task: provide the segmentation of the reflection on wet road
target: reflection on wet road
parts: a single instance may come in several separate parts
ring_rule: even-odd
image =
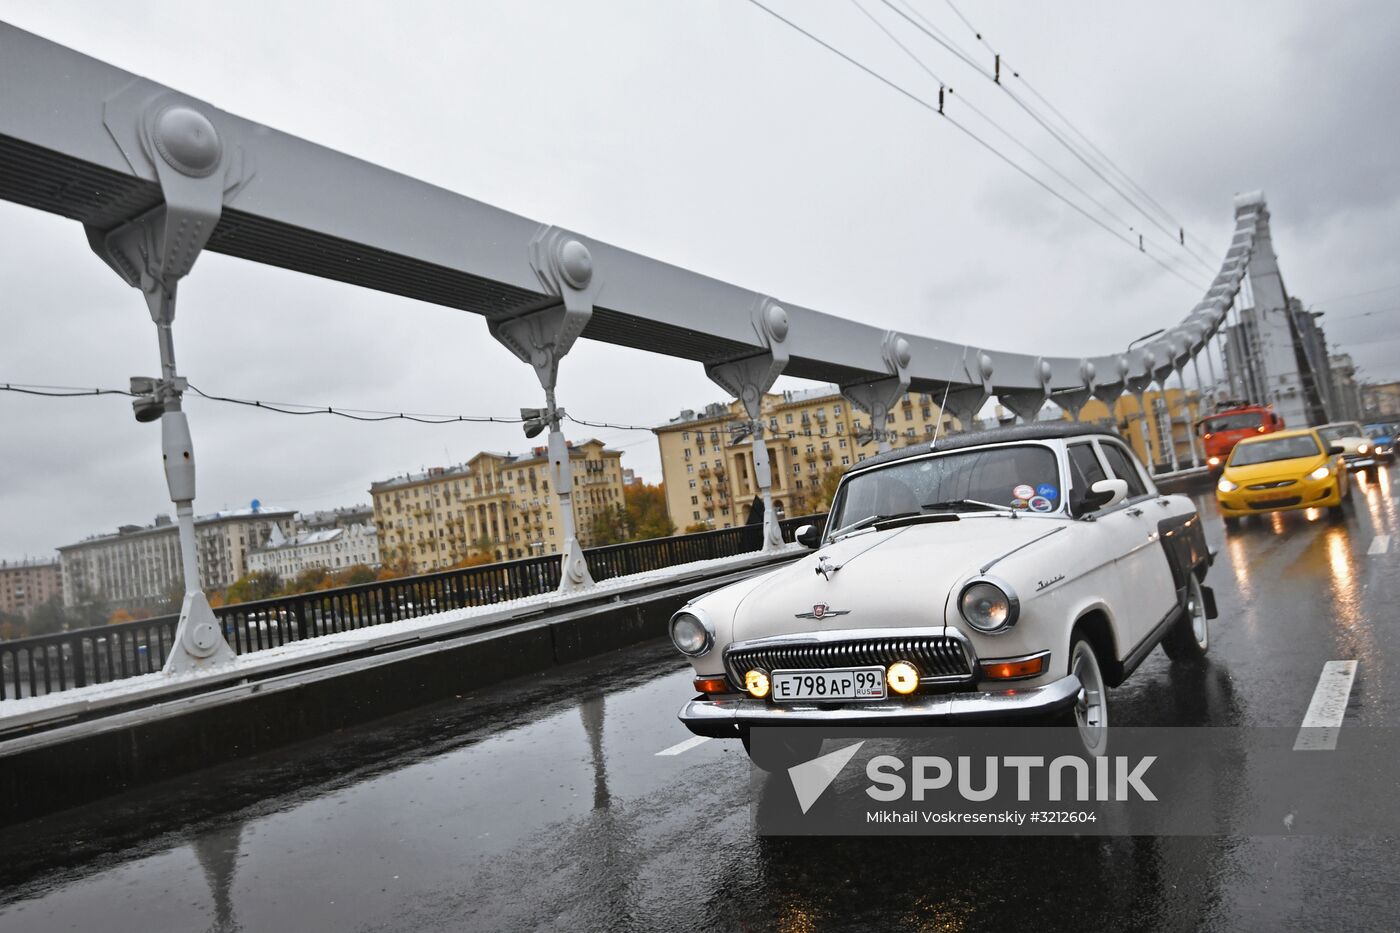
[[[337,736],[20,827],[0,841],[0,930],[209,930],[708,929],[1169,929],[1392,928],[1400,891],[1396,840],[1313,838],[757,838],[749,826],[747,761],[737,743],[711,740],[658,756],[689,737],[673,716],[689,688],[688,670],[666,645],[651,645],[457,699]],[[1158,651],[1113,698],[1115,722],[1138,725],[1258,725],[1298,727],[1327,660],[1359,661],[1344,728],[1397,724],[1395,607],[1400,604],[1400,549],[1381,536],[1400,536],[1393,472],[1358,485],[1354,512],[1341,522],[1305,513],[1256,519],[1227,537],[1208,500],[1201,503],[1219,559],[1210,576],[1220,602],[1209,666],[1174,669]]]

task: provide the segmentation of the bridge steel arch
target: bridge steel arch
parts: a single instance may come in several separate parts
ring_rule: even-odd
[[[207,117],[219,134],[228,166],[222,211],[203,248],[222,253],[480,314],[492,321],[558,305],[531,263],[531,243],[549,226],[249,121],[7,24],[0,28],[0,176],[0,197],[80,221],[92,231],[109,231],[163,204],[162,184],[154,161],[139,156],[135,113],[124,113],[113,102],[134,97],[153,102],[179,101]],[[776,300],[787,312],[785,375],[850,386],[890,377],[887,330],[752,291],[578,234],[590,255],[598,292],[582,337],[687,359],[710,366],[768,352],[770,340],[755,327],[753,308]],[[1218,274],[1192,312],[1156,340],[1130,351],[1078,357],[1044,357],[906,334],[908,389],[930,393],[989,385],[992,394],[1111,392],[1160,361],[1197,355],[1221,326],[1247,270],[1259,224],[1268,224],[1262,195],[1236,198],[1236,228]]]
[[[483,315],[494,336],[539,373],[553,435],[559,428],[553,390],[559,361],[578,336],[701,363],[714,379],[749,406],[779,374],[834,383],[871,418],[874,431],[884,444],[883,416],[906,389],[930,393],[966,423],[992,395],[1024,418],[1033,418],[1046,399],[1058,399],[1075,414],[1091,396],[1111,403],[1126,391],[1137,394],[1195,359],[1223,326],[1269,218],[1261,193],[1236,198],[1234,234],[1216,277],[1190,313],[1145,346],[1096,356],[1045,357],[898,333],[756,292],[509,212],[259,124],[7,24],[0,27],[0,197],[82,222],[95,251],[130,284],[142,289],[162,337],[163,378],[154,391],[166,401],[165,429],[184,385],[175,372],[171,331],[177,284],[204,249]],[[171,477],[171,499],[188,504],[193,499],[193,458],[187,484]],[[763,427],[751,409],[750,435],[761,448]]]

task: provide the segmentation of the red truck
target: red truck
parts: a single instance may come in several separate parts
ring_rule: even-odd
[[[1226,402],[1213,413],[1196,421],[1196,431],[1203,439],[1208,468],[1213,472],[1221,471],[1225,462],[1236,443],[1245,438],[1282,430],[1285,426],[1284,419],[1265,406],[1236,402]]]

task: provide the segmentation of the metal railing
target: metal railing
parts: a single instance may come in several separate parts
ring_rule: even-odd
[[[560,557],[549,555],[229,605],[214,610],[234,651],[242,655],[320,636],[394,622],[460,608],[485,605],[556,592],[560,581]],[[38,696],[160,671],[172,644],[178,616],[154,618],[0,642],[0,700]],[[756,525],[587,548],[585,554],[593,580],[598,581],[759,550],[762,533]],[[785,519],[779,523],[785,541],[791,542],[799,525],[825,523],[825,515]]]

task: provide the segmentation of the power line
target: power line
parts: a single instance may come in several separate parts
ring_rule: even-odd
[[[1377,289],[1328,298],[1313,303],[1318,305],[1372,295],[1390,291],[1400,288],[1400,283],[1395,283]]]
[[[1372,310],[1363,312],[1359,312],[1343,315],[1329,315],[1331,321],[1341,321],[1351,319],[1383,314],[1392,313],[1400,310],[1400,306],[1391,306],[1393,307]]]
[[[580,425],[592,427],[630,431],[644,431],[649,433],[653,431],[652,427],[591,421],[580,419],[566,413],[565,418],[570,421]]]
[[[402,420],[428,424],[441,424],[462,422],[479,423],[522,423],[525,419],[519,417],[495,416],[442,415],[343,408],[288,402],[269,402],[208,394],[192,384],[188,387],[199,396],[208,400],[233,404],[297,416],[326,414],[364,422],[374,422]]]
[[[118,389],[87,388],[77,387],[32,385],[4,383],[0,390],[37,396],[65,398],[70,397],[88,397],[108,395],[116,395],[131,396],[130,391]]]
[[[472,423],[523,423],[526,419],[514,416],[452,415],[400,412],[351,408],[331,405],[313,405],[291,402],[270,402],[217,395],[206,392],[191,384],[189,390],[206,400],[254,408],[264,411],[297,416],[316,415],[332,415],[363,422],[406,421],[429,424]],[[0,386],[0,390],[31,395],[51,397],[90,397],[106,395],[137,397],[137,393],[122,389],[20,384],[6,383]],[[652,431],[651,427],[580,419],[566,414],[568,420],[584,426],[630,431]]]
[[[958,99],[970,110],[989,124],[1028,155],[1038,162],[1113,220],[1129,230],[1136,232],[1132,224],[1119,215],[1073,180],[1056,166],[1040,155],[982,109],[977,107],[963,94]],[[913,61],[915,65],[940,84],[940,98],[945,87],[952,93],[946,82],[928,66],[926,62],[897,37],[887,26],[865,8],[859,0],[851,0],[853,5]],[[944,108],[940,105],[939,114],[944,113]],[[1127,241],[1132,245],[1131,237]]]
[[[1184,224],[1176,218],[1158,201],[1118,165],[1025,77],[1019,69],[1010,69],[1011,75],[1022,83],[1030,93],[1059,118],[1066,128],[1072,133],[1109,168],[1113,170],[1120,178],[1154,207],[1173,225],[1177,226],[1181,237],[1181,245],[1193,256],[1201,261],[1206,262],[1185,243],[1187,236],[1213,255],[1214,250],[1200,238],[1186,232]],[[995,55],[1001,55],[951,0],[944,0],[954,13],[987,49]],[[928,20],[916,11],[921,19]]]
[[[1043,116],[1007,87],[1000,79],[1001,56],[959,10],[953,9],[988,49],[997,57],[997,70],[989,71],[972,59],[967,53],[956,47],[925,17],[913,8],[917,20],[888,0],[880,1],[924,34],[996,85],[1072,155],[1135,210],[1175,243],[1179,231],[1184,241],[1184,226],[1174,221],[1179,229],[1175,232],[1170,230],[1109,178],[1076,146],[1046,120]],[[1207,271],[1214,272],[1216,267],[1187,249],[1187,255],[1204,266]],[[1060,118],[1092,147],[1091,143],[1061,114]],[[1129,184],[1140,189],[1121,169],[1116,169]],[[1031,87],[1017,71],[1011,70],[1012,75]],[[1157,203],[1158,209],[1171,220],[1170,215]],[[1143,192],[1147,199],[1155,204],[1155,200]],[[1111,163],[1100,151],[1101,158]]]
[[[1115,230],[1017,163],[952,117],[890,79],[879,73],[792,21],[766,6],[759,0],[748,0],[752,4],[860,70],[932,113],[941,117],[1019,173],[1108,233],[1126,244],[1135,251],[1142,253],[1165,270],[1195,289],[1205,290],[1204,286],[1190,280],[1152,254],[1148,253],[1127,237]]]

